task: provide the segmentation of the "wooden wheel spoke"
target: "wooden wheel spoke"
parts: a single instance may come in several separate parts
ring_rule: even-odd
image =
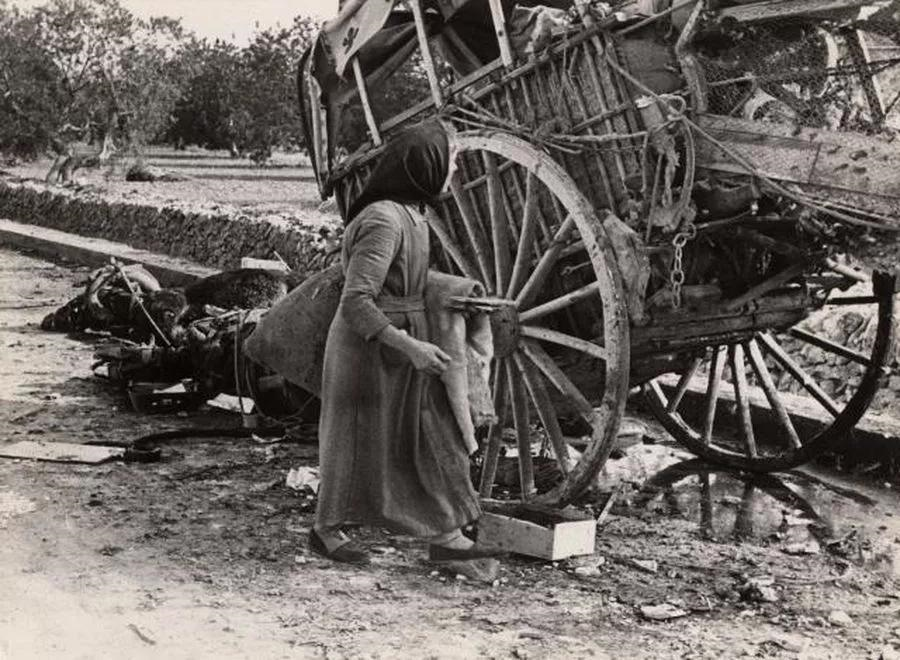
[[[561,310],[599,293],[599,282],[595,281],[578,289],[520,313],[519,318],[521,322],[529,322]]]
[[[758,339],[769,354],[796,380],[801,384],[803,388],[833,416],[837,417],[840,411],[839,407],[817,383],[814,379],[801,368],[784,350],[769,333],[759,333]]]
[[[528,403],[521,379],[519,377],[511,360],[506,360],[505,362],[513,415],[516,432],[518,451],[518,465],[522,498],[527,500],[534,495],[535,491],[533,461],[531,451],[531,439]]]
[[[531,247],[534,242],[537,227],[536,212],[538,195],[536,189],[536,178],[530,170],[527,175],[525,197],[523,204],[523,212],[517,252],[506,296],[511,299],[519,290],[526,277],[526,266],[530,259]]]
[[[869,367],[872,363],[870,358],[858,352],[810,332],[797,328],[790,328],[787,333],[794,337],[826,351],[845,358],[862,365]]]
[[[481,279],[487,286],[490,291],[495,291],[494,285],[493,272],[488,254],[488,248],[484,244],[480,228],[469,200],[459,181],[459,176],[452,176],[451,181],[451,193],[460,212],[469,242],[475,255],[481,275]]]
[[[557,331],[539,327],[525,325],[520,327],[520,332],[521,336],[545,341],[567,347],[589,355],[594,358],[606,361],[609,356],[607,351],[604,347],[583,339]]]
[[[746,376],[743,346],[739,344],[729,346],[729,359],[732,377],[732,383],[740,418],[740,429],[747,455],[751,457],[758,456],[751,415],[748,385]]]
[[[494,379],[493,396],[493,401],[497,418],[497,422],[489,427],[487,437],[487,444],[485,449],[479,486],[479,494],[485,498],[491,497],[495,477],[498,464],[503,430],[507,416],[508,394],[506,386],[506,375],[505,360],[498,360],[495,366],[496,374]]]
[[[746,346],[748,358],[768,401],[780,424],[787,434],[793,448],[800,448],[802,443],[796,430],[782,402],[769,370],[765,363],[764,358],[756,341],[752,339]]]
[[[440,215],[433,212],[428,212],[426,216],[429,222],[429,226],[437,237],[443,249],[456,265],[464,276],[478,281],[479,277],[476,268],[471,264],[456,242],[453,238],[449,229]]]
[[[568,460],[569,456],[568,447],[566,443],[552,402],[543,381],[534,366],[530,365],[519,351],[514,356],[516,365],[525,381],[525,385],[534,404],[541,422],[553,448],[554,454],[563,476],[569,472]]]
[[[719,393],[724,365],[724,361],[723,356],[724,348],[716,347],[713,351],[712,363],[709,376],[705,400],[705,410],[704,423],[702,435],[702,442],[706,445],[710,445],[714,426]]]
[[[510,238],[509,223],[511,219],[507,217],[503,190],[500,175],[494,155],[484,151],[483,158],[487,181],[488,202],[495,272],[496,291],[499,296],[506,290],[510,275]]]
[[[590,403],[557,364],[535,340],[524,340],[521,346],[523,353],[554,386],[560,393],[570,401],[579,412],[585,415],[593,415],[593,408]]]
[[[573,216],[569,215],[562,223],[545,252],[541,257],[533,272],[519,292],[516,298],[516,304],[520,308],[526,305],[539,293],[556,263],[571,233],[575,228],[575,221]]]
[[[681,376],[674,392],[666,407],[667,412],[672,413],[676,412],[692,380],[703,361],[703,358],[695,358],[692,362],[690,366]]]

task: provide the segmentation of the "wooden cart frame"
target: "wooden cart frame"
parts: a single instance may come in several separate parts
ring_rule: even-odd
[[[702,0],[693,4],[678,40],[668,48],[685,84],[676,93],[655,91],[630,69],[621,45],[684,7],[622,22],[615,17],[594,17],[587,3],[575,2],[581,26],[543,51],[524,59],[514,53],[501,0],[487,0],[500,56],[446,85],[442,83],[425,14],[434,7],[407,0],[428,82],[430,96],[395,117],[378,119],[370,103],[366,72],[356,56],[349,65],[368,128],[369,142],[338,163],[328,142],[328,119],[308,54],[301,66],[300,87],[311,154],[324,195],[334,194],[342,211],[359,193],[386,140],[407,125],[438,114],[458,127],[459,170],[430,218],[437,267],[482,281],[491,298],[477,303],[491,311],[496,357],[491,381],[499,422],[487,431],[481,465],[480,493],[494,497],[497,466],[502,454],[518,456],[518,497],[556,504],[568,503],[589,487],[613,449],[628,395],[640,387],[652,412],[679,442],[706,459],[753,471],[785,469],[803,463],[847,436],[867,409],[893,358],[896,276],[882,273],[869,277],[832,261],[825,252],[795,242],[796,223],[744,213],[736,219],[702,221],[691,214],[697,172],[740,175],[768,193],[842,221],[893,229],[900,214],[900,155],[880,138],[853,133],[804,130],[709,113],[709,81],[692,43],[700,26],[713,20],[755,24],[851,11],[869,3],[820,0],[762,2],[711,12]],[[712,288],[693,283],[685,260],[699,261],[704,241],[714,246],[738,244],[769,265],[758,278],[730,294],[692,302],[687,294]],[[848,306],[874,323],[868,353],[842,346],[797,325],[824,305]],[[798,342],[840,357],[855,373],[846,396],[828,394],[785,344]],[[791,384],[821,407],[822,423],[796,420],[790,411]],[[837,179],[833,173],[863,151],[878,156],[865,181]],[[655,293],[667,301],[654,307],[647,301],[648,279],[661,263],[669,278]],[[862,82],[874,118],[885,119],[885,103],[872,92],[872,74]],[[547,467],[535,453],[536,437],[555,462],[552,479],[541,478]],[[867,287],[863,294],[836,295],[854,284]],[[573,433],[583,436],[580,444],[570,442]]]

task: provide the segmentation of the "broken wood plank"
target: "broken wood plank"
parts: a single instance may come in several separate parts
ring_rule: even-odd
[[[872,4],[872,0],[769,0],[771,1],[737,6],[724,9],[718,12],[718,16],[744,23],[780,20],[802,16],[811,16],[838,11],[857,10],[867,5]]]
[[[58,462],[96,464],[117,458],[122,458],[125,454],[126,448],[46,441],[22,441],[0,447],[0,457]]]

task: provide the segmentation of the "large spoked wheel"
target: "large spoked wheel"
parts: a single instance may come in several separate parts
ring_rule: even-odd
[[[441,213],[431,223],[443,268],[481,282],[489,295],[481,307],[490,311],[495,356],[491,376],[495,410],[500,421],[487,431],[479,484],[481,497],[492,498],[499,459],[517,457],[519,496],[524,500],[556,505],[571,501],[587,488],[612,450],[628,391],[629,349],[628,318],[621,277],[607,233],[593,209],[563,168],[545,153],[523,140],[497,132],[460,133],[459,168],[441,205]],[[535,479],[535,457],[544,447],[556,458],[552,479]],[[569,446],[562,430],[566,421],[575,420],[588,440],[581,453]]]
[[[830,297],[824,307],[841,306],[860,321],[859,329],[875,326],[870,352],[866,354],[797,325],[783,332],[759,331],[744,339],[710,347],[696,356],[681,373],[660,377],[643,385],[645,397],[655,415],[675,439],[697,455],[711,461],[744,470],[762,472],[788,469],[805,463],[847,437],[869,407],[891,360],[895,335],[894,319],[896,276],[876,273],[872,281],[872,295]],[[825,363],[830,358],[832,363],[843,364],[843,382],[836,388],[815,373],[814,362]]]

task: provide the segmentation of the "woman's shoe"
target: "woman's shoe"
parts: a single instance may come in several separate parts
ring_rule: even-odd
[[[507,552],[497,549],[486,548],[477,544],[465,549],[456,549],[433,544],[429,544],[429,560],[434,561],[467,561],[469,560],[505,556]]]
[[[338,562],[361,565],[370,564],[370,559],[368,553],[354,541],[350,540],[334,549],[333,551],[329,551],[324,543],[315,530],[311,530],[309,537],[309,546],[312,551],[324,557]]]

